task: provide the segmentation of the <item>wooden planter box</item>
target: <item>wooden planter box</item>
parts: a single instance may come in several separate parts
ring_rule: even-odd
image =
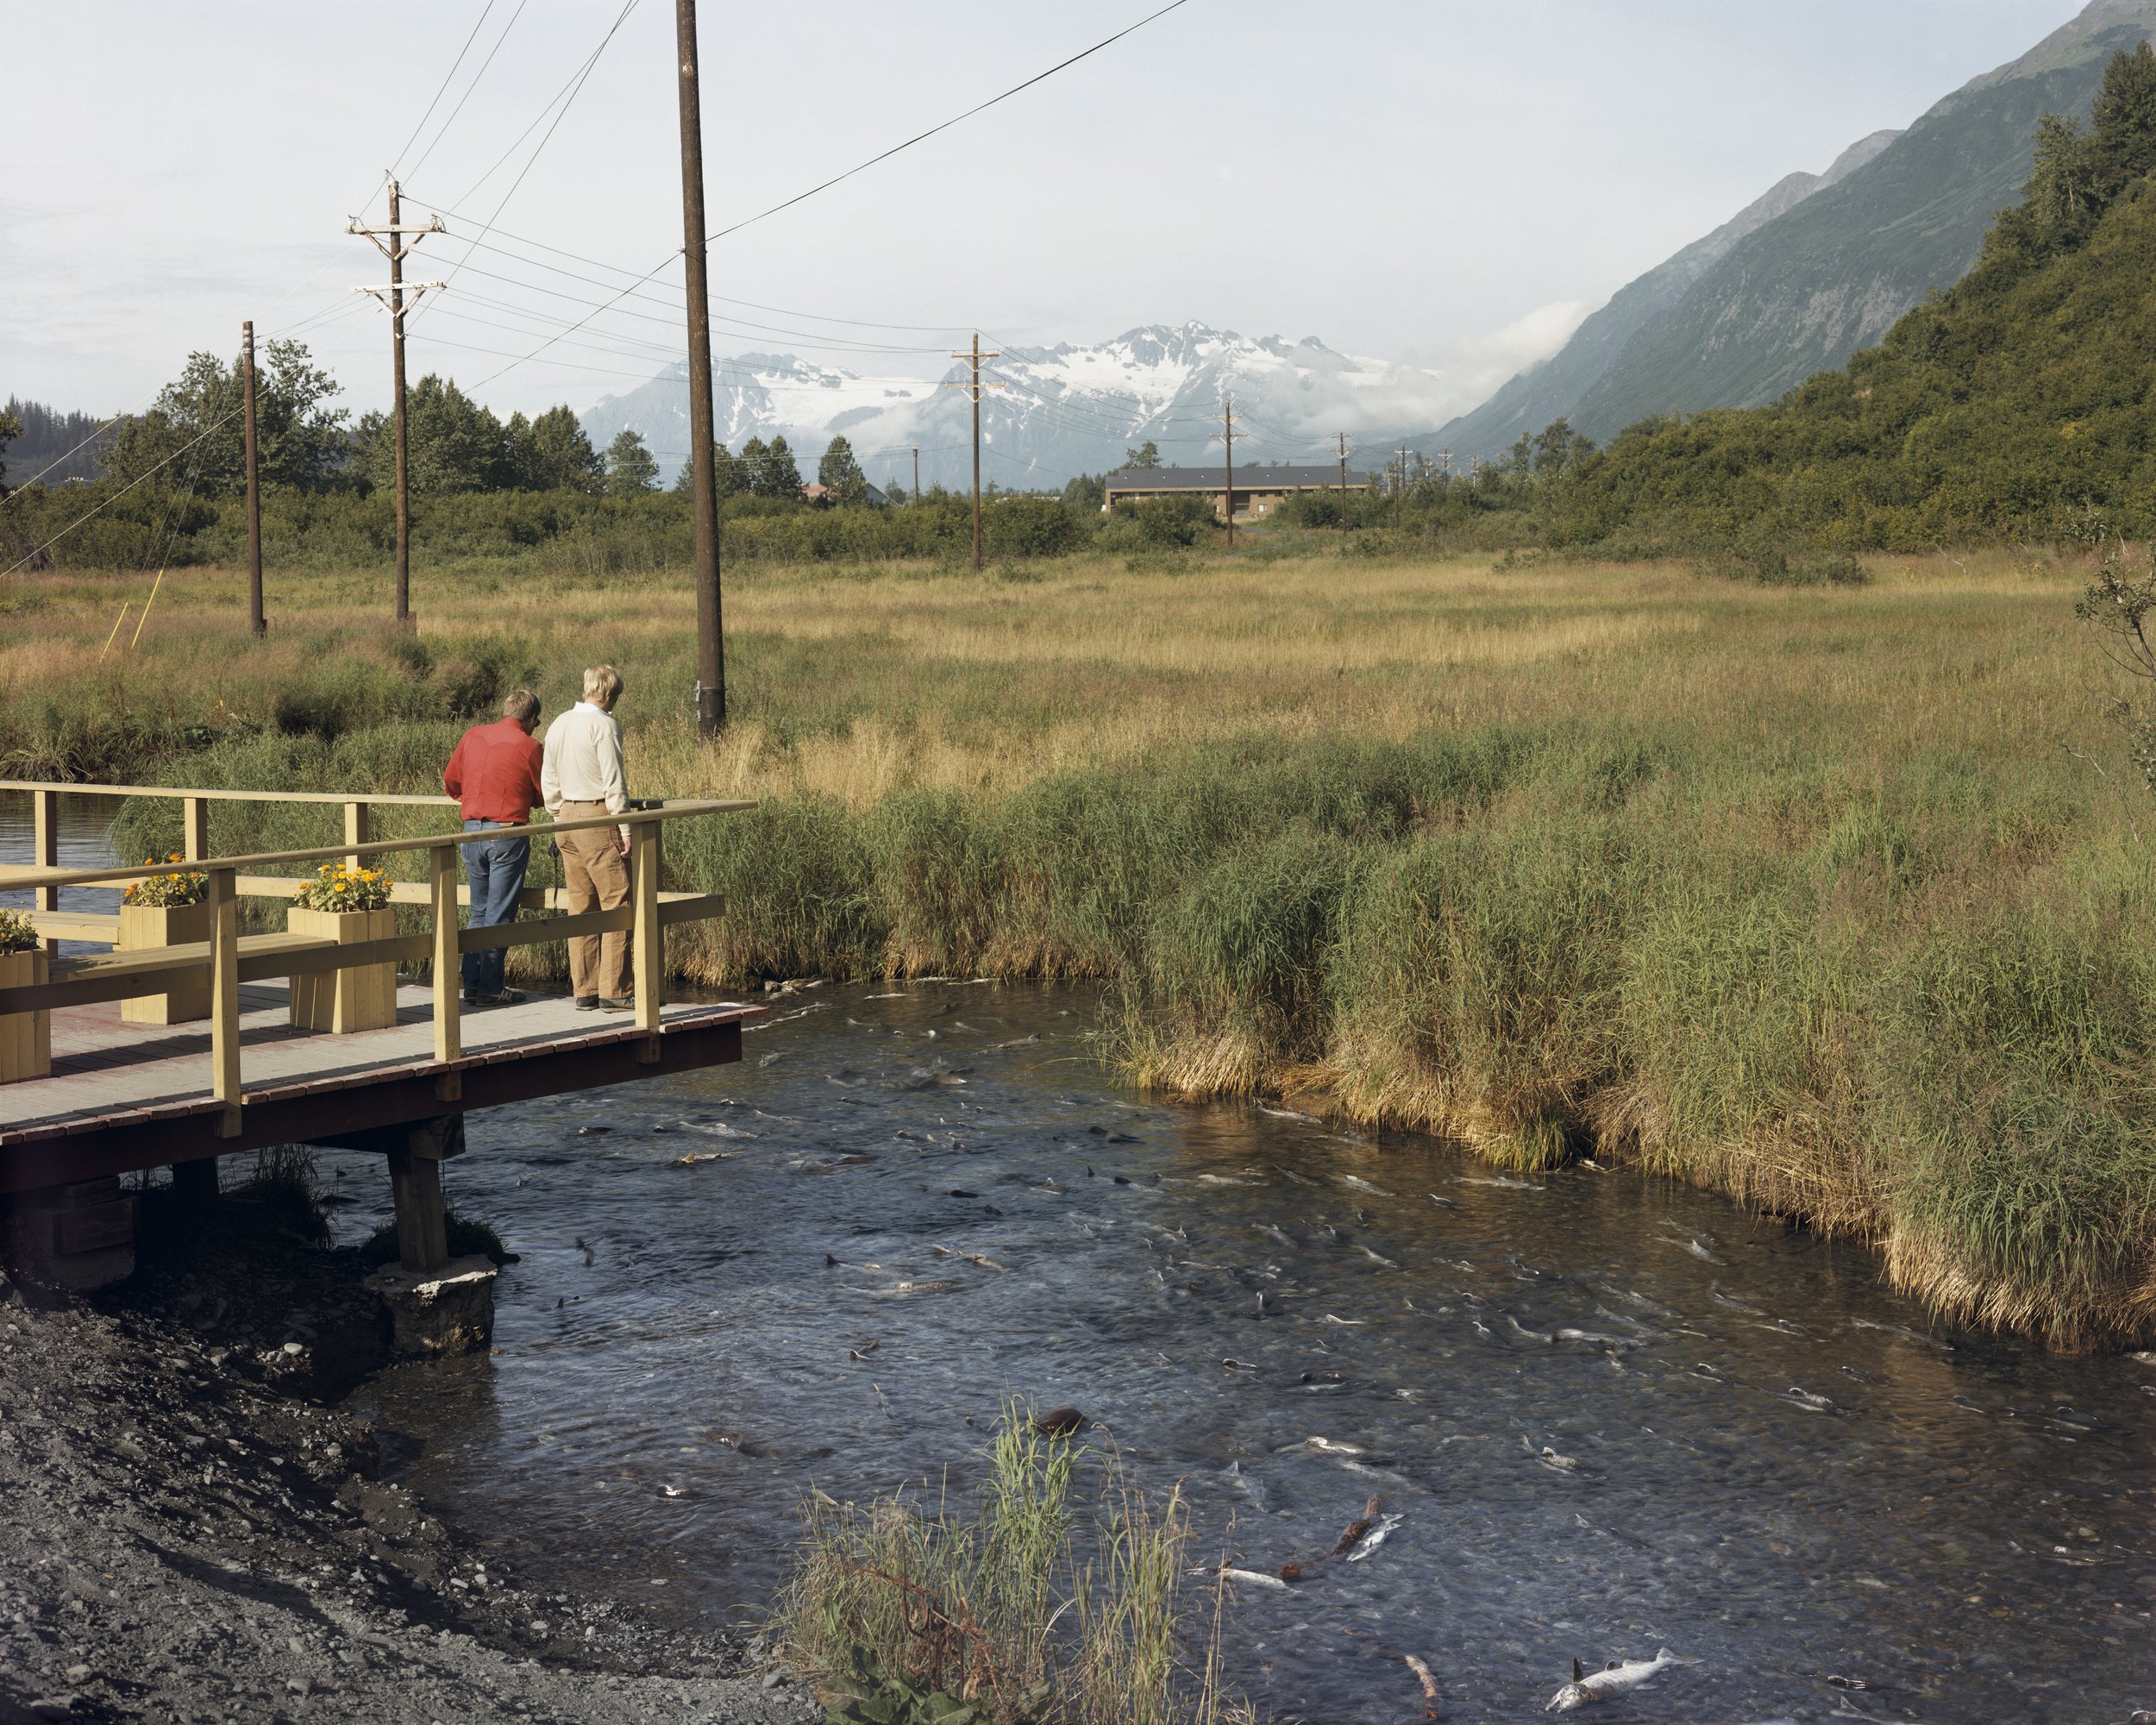
[[[206,901],[191,905],[163,907],[122,904],[120,907],[118,950],[210,942],[213,927],[213,906]],[[167,1025],[205,1019],[210,1016],[212,991],[206,965],[197,980],[184,981],[165,991],[125,999],[121,1005],[123,1023]]]
[[[49,1010],[0,1015],[0,1084],[49,1076],[51,1058]],[[49,981],[47,955],[41,950],[0,954],[0,987],[31,986]]]
[[[393,1025],[396,1018],[396,965],[391,963],[297,975],[291,978],[291,1022],[298,1028],[340,1033],[382,1028]],[[342,912],[313,910],[294,906],[288,913],[288,932],[344,944],[393,938],[396,932],[395,912],[388,907],[370,911]]]

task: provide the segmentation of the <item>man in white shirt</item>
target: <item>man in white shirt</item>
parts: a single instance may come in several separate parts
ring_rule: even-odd
[[[558,716],[546,736],[541,781],[546,807],[555,820],[571,820],[627,812],[621,727],[611,713],[623,692],[623,680],[612,666],[601,664],[583,671],[583,699]],[[558,837],[568,913],[617,908],[629,903],[628,828],[597,826],[563,833]],[[579,1010],[633,1010],[629,974],[630,936],[624,932],[573,938],[567,942],[574,1004]]]

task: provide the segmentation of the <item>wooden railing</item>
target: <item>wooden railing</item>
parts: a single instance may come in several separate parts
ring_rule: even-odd
[[[40,931],[54,933],[72,920],[56,909],[60,889],[84,886],[122,886],[148,876],[205,872],[212,937],[206,942],[51,961],[51,981],[0,988],[0,1015],[135,997],[209,977],[213,1093],[225,1107],[223,1135],[237,1136],[242,1101],[238,993],[242,982],[394,963],[431,963],[433,1059],[445,1069],[461,1059],[461,958],[466,953],[620,932],[631,933],[635,1023],[649,1038],[643,1057],[656,1062],[665,976],[663,929],[718,914],[724,903],[718,896],[661,892],[661,831],[667,822],[752,808],[742,800],[676,800],[636,806],[624,814],[382,841],[349,838],[345,845],[93,869],[63,869],[47,864],[0,869],[0,886],[36,888]],[[631,893],[620,907],[473,929],[460,928],[458,913],[469,894],[459,887],[457,846],[461,844],[626,826]],[[421,850],[427,853],[427,880],[395,887],[392,901],[426,903],[433,912],[429,932],[344,944],[291,934],[241,937],[236,902],[241,896],[291,897],[305,883],[299,878],[243,872],[279,865],[347,862]],[[161,792],[121,787],[32,785],[0,781],[0,788],[174,796],[345,803],[348,810],[365,802],[335,795],[282,796],[271,793]],[[457,1074],[446,1070],[436,1077],[437,1094],[447,1102],[459,1096]],[[41,857],[49,856],[52,811],[41,813]],[[448,799],[375,797],[364,801],[434,804]],[[199,822],[190,815],[190,841],[202,837]]]

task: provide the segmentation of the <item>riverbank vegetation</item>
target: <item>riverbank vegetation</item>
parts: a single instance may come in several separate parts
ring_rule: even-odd
[[[557,710],[598,656],[624,668],[633,789],[758,797],[758,809],[668,834],[673,877],[728,896],[728,915],[673,937],[669,958],[694,981],[733,988],[774,976],[957,974],[1104,980],[1118,1001],[1102,1047],[1128,1076],[1205,1096],[1303,1088],[1358,1122],[1444,1132],[1520,1167],[1591,1152],[1878,1245],[1890,1277],[1937,1310],[2083,1348],[2147,1337],[2156,1325],[2156,939],[2149,794],[2133,762],[2138,732],[2109,722],[2123,683],[2073,612],[2095,561],[2043,552],[1870,561],[1860,580],[1775,586],[1678,563],[1078,559],[1038,581],[923,566],[752,567],[728,576],[732,729],[716,748],[693,735],[692,597],[682,582],[422,575],[415,634],[388,625],[373,575],[280,575],[268,641],[250,640],[232,573],[168,574],[139,645],[104,645],[122,602],[141,603],[147,580],[53,574],[14,586],[0,624],[0,745],[10,775],[396,792],[429,791],[461,724],[522,683]],[[335,810],[213,804],[211,841],[226,850],[335,842]],[[128,806],[128,855],[177,847],[173,805]]]
[[[774,1613],[788,1655],[834,1702],[832,1718],[900,1725],[1210,1725],[1248,1716],[1222,1695],[1218,1642],[1225,1583],[1191,1584],[1192,1530],[1180,1490],[1151,1499],[1126,1477],[1116,1453],[1069,1435],[1044,1435],[1024,1408],[1008,1406],[987,1454],[988,1471],[976,1509],[899,1496],[862,1508],[812,1496],[801,1560]]]

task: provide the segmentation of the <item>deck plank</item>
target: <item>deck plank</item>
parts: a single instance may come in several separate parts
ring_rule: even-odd
[[[498,1064],[636,1039],[643,1034],[625,1014],[579,1013],[567,996],[537,996],[511,1006],[471,1011],[464,1018],[464,1057],[444,1069],[433,1061],[430,991],[410,985],[399,988],[395,1026],[341,1036],[295,1030],[290,1024],[286,989],[281,983],[257,982],[241,988],[241,1068],[247,1102],[296,1100],[436,1072]],[[0,1088],[0,1153],[8,1146],[106,1129],[121,1121],[184,1116],[214,1109],[208,1025],[137,1026],[122,1023],[116,1002],[58,1008],[53,1013],[53,1076]],[[661,1032],[703,1021],[761,1016],[761,1007],[729,1003],[670,1005],[662,1015]]]

